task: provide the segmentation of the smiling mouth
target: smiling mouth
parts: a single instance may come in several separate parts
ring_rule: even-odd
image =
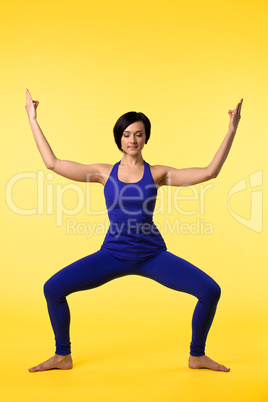
[[[137,148],[137,146],[129,146],[129,148]]]

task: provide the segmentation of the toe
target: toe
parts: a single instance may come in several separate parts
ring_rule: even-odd
[[[230,368],[228,368],[223,365],[221,365],[221,371],[228,372],[230,371]]]

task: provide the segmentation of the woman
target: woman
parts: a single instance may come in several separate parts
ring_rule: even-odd
[[[167,251],[166,244],[152,220],[158,188],[163,185],[176,186],[192,185],[216,178],[229,152],[238,126],[243,98],[239,102],[234,110],[229,110],[230,123],[227,134],[212,161],[207,167],[180,169],[159,165],[151,166],[142,158],[142,149],[149,139],[151,126],[148,118],[143,113],[129,112],[120,117],[114,127],[115,142],[123,155],[122,159],[114,165],[106,164],[94,164],[86,165],[56,158],[37,122],[36,110],[39,102],[32,100],[30,93],[26,90],[26,110],[35,140],[46,167],[56,173],[72,180],[101,183],[104,187],[104,192],[110,220],[110,226],[100,250],[77,261],[62,269],[46,282],[44,290],[51,322],[54,331],[56,343],[56,352],[53,357],[42,363],[29,369],[30,372],[42,371],[55,368],[64,369],[72,369],[72,361],[69,335],[70,315],[66,296],[76,291],[94,288],[116,278],[131,274],[139,275],[151,278],[168,287],[191,294],[198,298],[192,321],[192,336],[188,366],[193,369],[206,368],[227,373],[230,369],[210,359],[205,353],[205,342],[214,317],[220,294],[220,288],[215,281],[198,268],[181,258]]]

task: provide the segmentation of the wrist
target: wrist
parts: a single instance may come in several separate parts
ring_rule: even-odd
[[[35,116],[35,118],[31,117],[29,117],[29,121],[30,125],[34,124],[33,125],[37,123],[37,120]]]
[[[228,133],[231,135],[235,135],[236,131],[237,130],[233,127],[229,127]]]

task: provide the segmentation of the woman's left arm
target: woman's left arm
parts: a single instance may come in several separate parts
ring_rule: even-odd
[[[213,178],[216,178],[220,171],[227,157],[234,139],[241,116],[240,114],[243,100],[242,98],[234,110],[229,110],[228,113],[230,118],[229,127],[228,131],[222,143],[211,162],[207,167],[203,167],[180,169],[164,166],[158,167],[162,173],[163,177],[161,185],[180,186],[187,186],[196,184],[207,181]]]

